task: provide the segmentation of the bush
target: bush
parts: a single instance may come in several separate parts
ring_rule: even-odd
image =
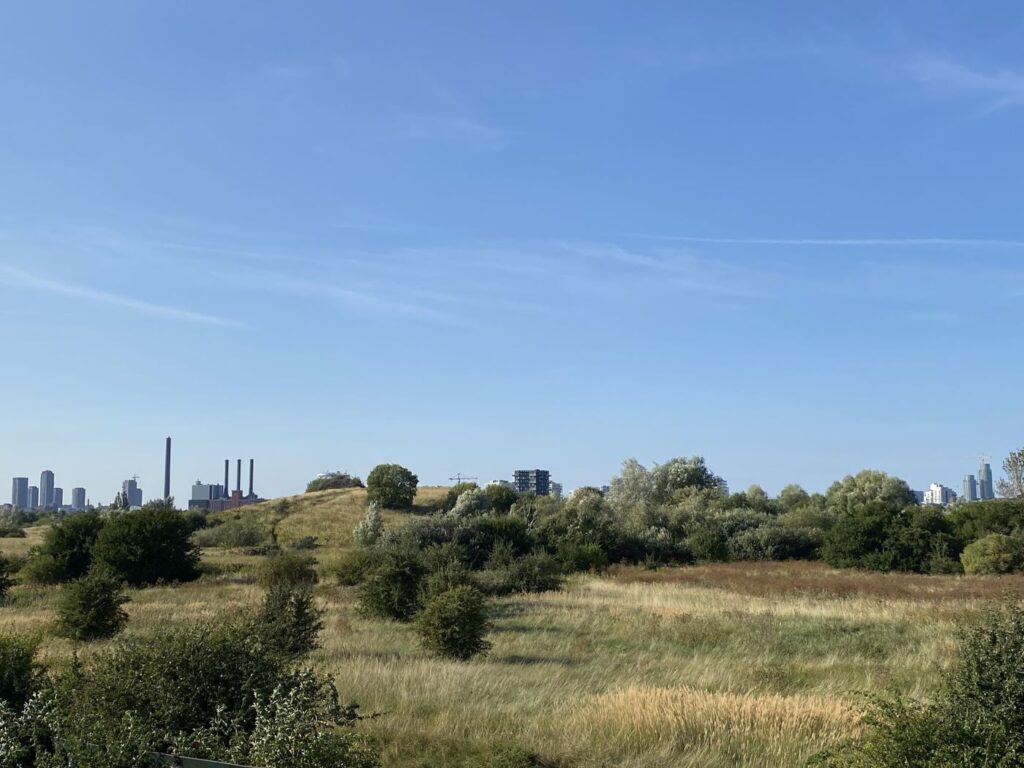
[[[364,547],[370,547],[376,544],[383,534],[384,530],[384,525],[379,506],[375,503],[370,503],[363,519],[358,523],[353,532],[353,537],[357,546]]]
[[[298,584],[276,583],[267,591],[260,614],[256,619],[261,628],[286,657],[300,658],[316,648],[318,635],[322,627],[322,613],[314,604],[312,588],[310,583]]]
[[[29,698],[35,688],[37,672],[34,659],[40,641],[36,637],[0,634],[0,703],[5,702],[15,710],[19,710]]]
[[[742,560],[760,560],[771,561],[795,559],[816,559],[822,541],[813,529],[790,528],[776,524],[768,524],[760,527],[743,531],[729,541],[732,558]]]
[[[89,641],[111,637],[123,630],[128,618],[122,607],[129,599],[122,593],[121,582],[117,575],[104,565],[97,564],[84,576],[65,587],[57,609],[59,634],[80,641]]]
[[[93,562],[93,548],[100,532],[104,528],[105,522],[95,513],[80,513],[69,517],[47,530],[42,544],[31,558],[23,571],[27,579],[40,583],[60,583],[83,577]]]
[[[571,540],[565,540],[558,543],[557,548],[557,557],[562,567],[566,572],[599,571],[604,569],[608,564],[608,559],[598,543],[583,543]]]
[[[371,550],[355,549],[344,552],[338,560],[331,566],[330,570],[341,586],[355,586],[362,583],[375,563],[375,558]]]
[[[396,464],[382,464],[375,467],[370,473],[367,479],[367,499],[371,502],[375,502],[387,509],[407,509],[411,507],[415,499],[418,480],[417,476],[404,467]]]
[[[961,560],[965,572],[969,574],[1002,574],[1015,572],[1024,568],[1024,541],[1016,537],[996,533],[987,535],[967,546],[961,555]]]
[[[230,548],[237,549],[263,546],[270,542],[270,530],[252,515],[241,516],[216,525],[208,527],[193,534],[192,539],[196,545],[207,548],[212,547]]]
[[[312,557],[292,551],[282,551],[268,557],[262,565],[259,574],[259,581],[265,587],[311,585],[317,584],[318,578],[314,567],[315,561]]]
[[[422,582],[427,572],[416,549],[403,544],[378,549],[377,565],[371,568],[359,588],[360,608],[369,616],[400,621],[410,621],[420,607]]]
[[[482,571],[478,580],[482,591],[492,595],[503,595],[515,593],[536,593],[561,589],[563,579],[560,564],[555,558],[545,552],[536,552],[514,559],[502,567]]]
[[[526,523],[522,518],[505,515],[470,518],[459,524],[452,534],[452,542],[462,550],[467,564],[470,568],[477,569],[483,567],[499,542],[505,542],[515,557],[529,552],[532,546],[532,540],[528,533]]]
[[[686,544],[696,561],[720,561],[727,560],[729,556],[728,539],[723,531],[712,525],[698,530],[687,538]]]
[[[13,583],[10,575],[13,569],[9,560],[4,555],[0,554],[0,604],[4,603],[8,593]]]
[[[105,563],[120,578],[132,585],[139,586],[163,582],[186,582],[198,578],[198,551],[190,539],[191,533],[188,520],[179,513],[166,507],[153,507],[125,513],[111,519],[98,535],[93,550],[95,561]]]
[[[450,487],[447,492],[445,497],[440,506],[441,511],[448,512],[452,510],[456,504],[460,496],[467,491],[480,489],[476,482],[462,482]]]
[[[488,500],[490,508],[494,514],[509,514],[513,506],[519,498],[518,493],[512,488],[506,485],[499,483],[492,483],[485,487],[484,491]]]
[[[424,647],[443,657],[461,660],[467,660],[485,652],[491,647],[485,637],[491,626],[487,616],[485,596],[472,586],[459,586],[438,594],[429,600],[424,608],[416,618],[416,628]]]
[[[353,488],[364,488],[363,481],[358,477],[341,472],[331,472],[316,478],[307,484],[306,493],[328,490],[335,490]]]

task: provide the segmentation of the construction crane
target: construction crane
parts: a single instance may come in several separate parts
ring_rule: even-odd
[[[479,478],[472,476],[465,476],[460,473],[456,473],[456,475],[448,479],[457,484],[461,484],[468,481],[475,481]]]

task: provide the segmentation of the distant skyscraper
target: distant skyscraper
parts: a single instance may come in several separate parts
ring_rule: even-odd
[[[974,475],[969,474],[965,476],[963,486],[963,499],[968,502],[973,502],[978,500],[978,485]]]
[[[78,511],[85,509],[86,505],[86,490],[80,486],[72,489],[71,495],[72,503],[71,505],[73,510]]]
[[[28,491],[28,509],[34,510],[39,508],[39,488],[36,486],[29,486]]]
[[[979,470],[979,491],[981,500],[990,500],[995,498],[992,472],[990,464],[983,462]]]
[[[52,505],[54,509],[60,509],[63,505],[63,489],[59,487],[54,488],[53,495],[53,500]]]
[[[24,510],[29,509],[29,483],[28,478],[22,477],[14,477],[12,485],[12,506],[16,509]]]
[[[517,492],[522,493],[533,493],[539,496],[548,496],[550,493],[550,472],[547,470],[535,469],[537,470],[516,470],[514,473],[514,485]]]
[[[136,478],[132,478],[123,482],[122,489],[126,497],[130,507],[141,507],[142,503],[143,493],[142,489],[138,487]]]
[[[946,505],[956,500],[957,496],[953,490],[941,484],[933,483],[924,495],[923,504]]]
[[[54,507],[54,474],[51,470],[46,470],[41,473],[39,488],[39,496],[40,494],[39,504],[43,509],[48,509]]]

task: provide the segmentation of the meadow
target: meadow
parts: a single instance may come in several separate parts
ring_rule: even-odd
[[[359,725],[379,742],[386,767],[494,765],[501,748],[517,748],[540,758],[536,765],[649,768],[657,766],[772,766],[804,764],[811,755],[855,732],[862,694],[890,690],[925,698],[933,694],[940,670],[954,659],[953,629],[985,600],[1024,590],[1024,577],[921,576],[832,570],[821,563],[726,563],[654,570],[619,566],[602,575],[575,575],[562,591],[494,599],[492,649],[487,657],[467,663],[440,661],[421,649],[410,626],[364,618],[356,609],[356,592],[331,578],[333,564],[352,543],[352,530],[365,511],[364,491],[318,492],[219,515],[246,515],[273,529],[282,547],[314,535],[321,581],[315,593],[325,612],[325,627],[312,663],[333,676],[343,699],[359,703],[363,715],[377,715]],[[128,633],[141,636],[169,632],[196,617],[212,617],[259,602],[262,592],[255,579],[263,557],[238,549],[206,548],[203,552],[204,575],[197,582],[130,591]],[[0,629],[43,633],[42,661],[55,666],[69,662],[76,646],[49,634],[58,587],[15,586],[9,605],[0,608]],[[35,527],[26,539],[0,539],[0,552],[23,556],[43,533]],[[426,504],[446,489],[422,489],[417,501]],[[408,516],[388,513],[387,525],[401,525]]]

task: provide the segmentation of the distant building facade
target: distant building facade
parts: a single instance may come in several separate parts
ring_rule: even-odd
[[[39,505],[44,509],[50,509],[54,507],[54,474],[51,470],[46,470],[41,473],[39,488]]]
[[[983,462],[980,467],[978,480],[979,484],[979,494],[981,500],[991,500],[995,498],[993,478],[990,464]]]
[[[555,499],[560,500],[563,496],[563,488],[562,484],[554,481],[550,481],[549,486],[550,491],[549,495]]]
[[[532,470],[515,470],[513,484],[517,493],[533,493],[538,496],[546,496],[550,495],[550,472],[547,470],[536,469]]]
[[[924,492],[923,503],[929,505],[940,505],[944,506],[951,503],[957,499],[956,493],[950,488],[938,483],[932,483],[928,491]]]
[[[14,477],[12,484],[12,507],[16,510],[25,510],[29,509],[29,481],[27,477]]]
[[[86,508],[86,489],[81,487],[72,488],[71,497],[71,506],[74,511],[80,511]]]
[[[53,489],[52,509],[61,509],[63,506],[63,488],[57,487]]]
[[[224,485],[217,484],[205,484],[200,480],[197,479],[196,483],[192,487],[192,491],[191,498],[188,505],[189,509],[210,509],[211,502],[228,498]]]
[[[141,507],[143,504],[143,490],[138,486],[136,477],[123,481],[122,490],[130,508]]]
[[[978,484],[974,475],[969,474],[965,476],[963,484],[963,493],[962,497],[964,501],[971,502],[977,501],[979,499],[978,492]]]
[[[40,492],[38,486],[29,486],[28,491],[29,498],[28,505],[28,509],[35,510],[39,508]]]

